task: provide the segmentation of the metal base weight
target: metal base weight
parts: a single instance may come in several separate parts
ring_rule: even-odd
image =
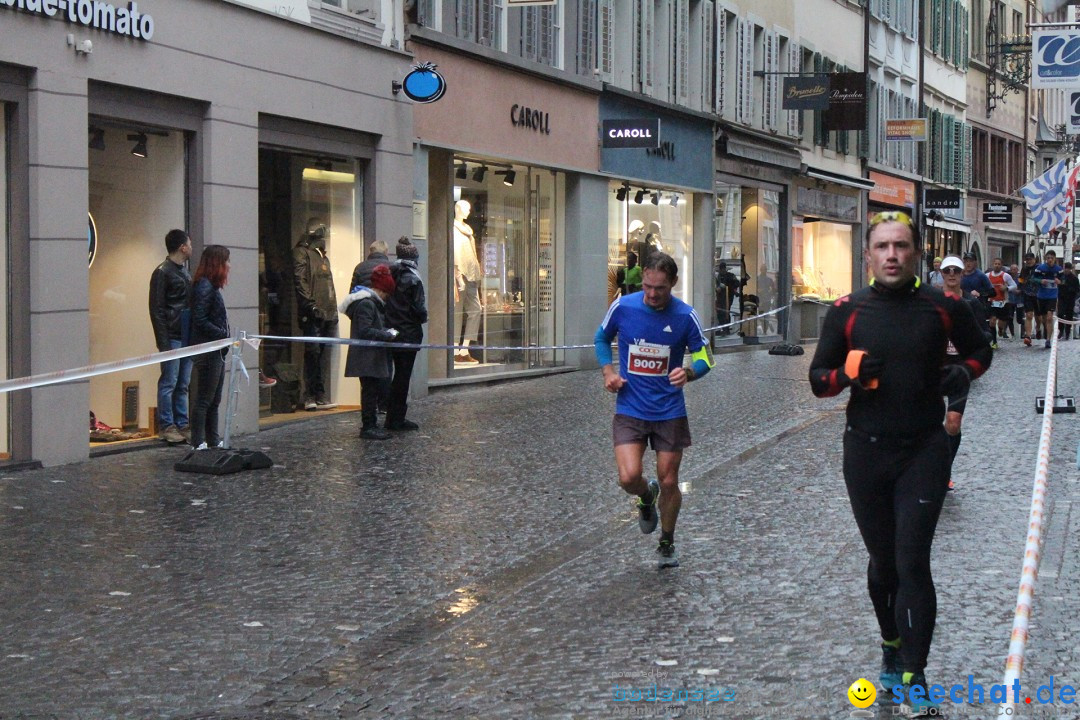
[[[174,464],[174,470],[181,472],[192,472],[219,475],[229,474],[245,470],[267,469],[273,466],[273,461],[263,452],[240,449],[220,449],[216,448],[198,451],[193,450],[188,452],[181,460]]]

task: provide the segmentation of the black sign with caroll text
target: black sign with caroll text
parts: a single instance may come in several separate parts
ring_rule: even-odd
[[[961,208],[961,196],[959,190],[947,189],[926,189],[924,192],[924,209],[957,210]]]
[[[651,148],[655,149],[660,147],[659,134],[660,118],[638,119],[605,119],[602,123],[602,148]]]
[[[825,74],[811,77],[784,77],[783,84],[782,109],[787,110],[826,110],[829,106],[829,79]]]
[[[982,221],[985,223],[1011,223],[1013,220],[1013,207],[1010,203],[1002,202],[982,202]]]
[[[823,115],[824,129],[830,131],[864,130],[866,126],[867,105],[866,74],[862,72],[851,72],[847,73],[834,73],[829,76],[829,104]]]

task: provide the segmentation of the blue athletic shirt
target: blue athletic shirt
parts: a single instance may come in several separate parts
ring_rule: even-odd
[[[648,421],[661,421],[687,416],[683,390],[671,385],[668,376],[672,369],[682,366],[686,349],[693,353],[695,371],[698,377],[705,374],[710,366],[706,353],[707,342],[698,316],[691,306],[673,296],[662,311],[645,306],[643,291],[615,299],[595,335],[597,358],[601,365],[612,363],[610,344],[617,334],[619,346],[619,374],[628,381],[617,394],[615,412]]]
[[[1057,299],[1058,295],[1058,287],[1054,280],[1060,276],[1062,272],[1062,267],[1055,264],[1051,265],[1043,263],[1035,267],[1033,275],[1039,287],[1037,297],[1043,300]]]

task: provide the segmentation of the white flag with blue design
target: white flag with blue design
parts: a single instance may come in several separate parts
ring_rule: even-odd
[[[1028,210],[1040,232],[1047,233],[1065,223],[1071,208],[1074,189],[1070,184],[1069,159],[1062,159],[1043,174],[1019,190],[1024,197]]]

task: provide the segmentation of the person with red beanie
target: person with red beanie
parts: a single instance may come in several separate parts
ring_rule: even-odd
[[[350,317],[351,327],[350,338],[372,341],[389,342],[397,337],[398,331],[388,327],[386,321],[386,300],[394,293],[396,285],[388,266],[380,263],[372,272],[369,286],[357,285],[353,290],[340,304],[339,310]],[[377,406],[379,397],[392,375],[393,362],[389,348],[350,345],[346,360],[345,377],[359,377],[361,384],[361,412],[362,426],[360,438],[385,441],[391,435],[377,426]]]

